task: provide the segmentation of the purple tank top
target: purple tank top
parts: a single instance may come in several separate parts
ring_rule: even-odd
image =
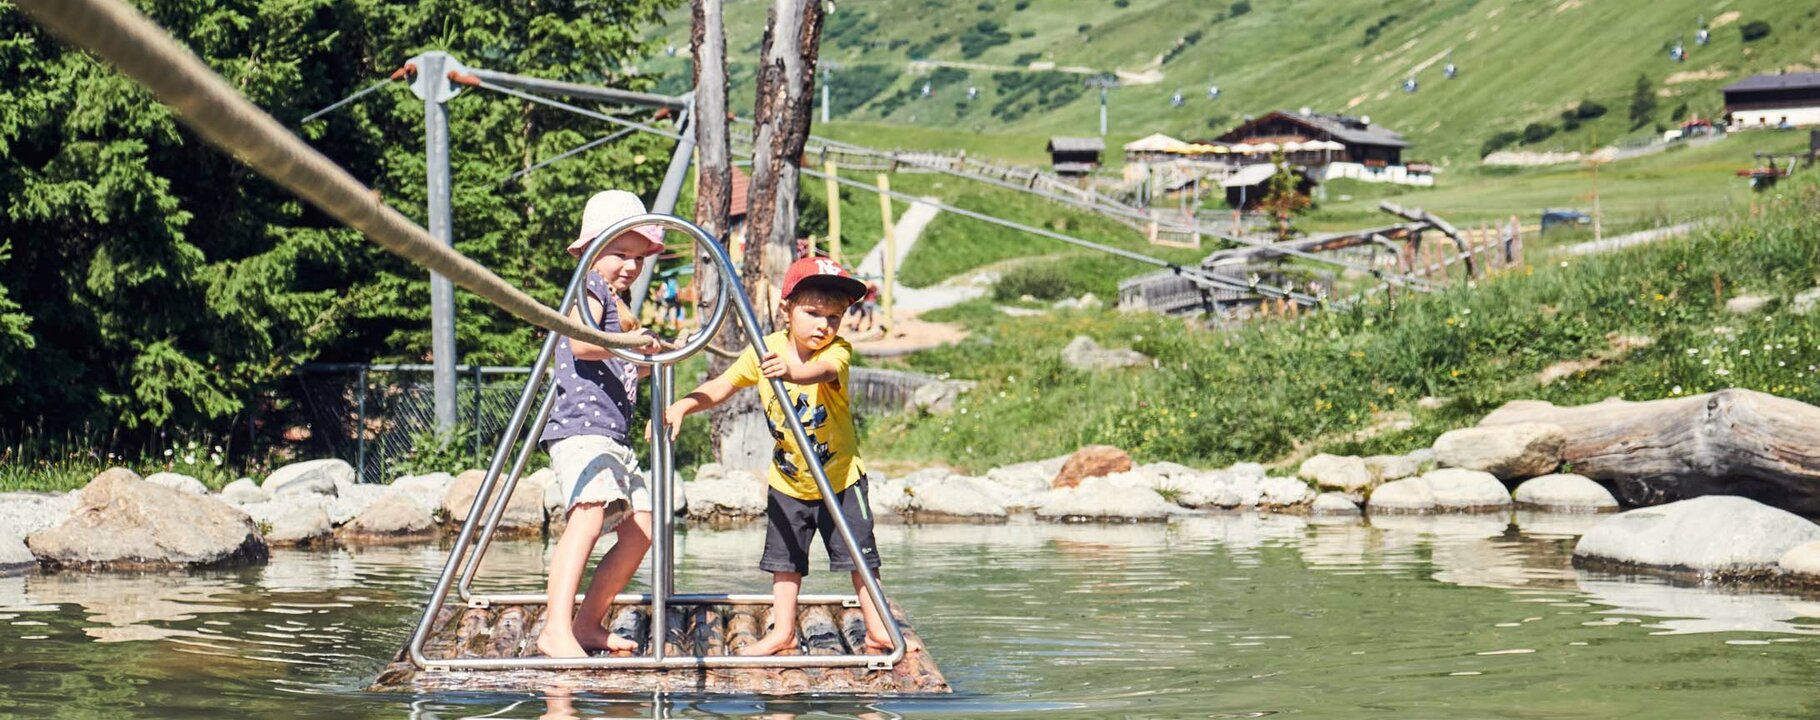
[[[637,370],[634,365],[616,357],[605,360],[578,360],[574,357],[570,339],[560,337],[555,350],[553,380],[556,399],[549,419],[541,434],[546,447],[560,439],[584,435],[604,436],[622,444],[626,444],[637,382]],[[610,287],[597,273],[589,271],[586,282],[587,293],[602,304],[601,325],[615,331],[619,326],[618,311]]]

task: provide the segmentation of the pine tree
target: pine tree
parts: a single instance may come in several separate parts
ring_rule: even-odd
[[[1635,83],[1629,107],[1629,117],[1632,129],[1642,127],[1650,123],[1657,106],[1657,99],[1651,83],[1646,75],[1640,74]]]

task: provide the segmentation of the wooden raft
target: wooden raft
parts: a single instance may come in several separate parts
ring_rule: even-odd
[[[766,668],[657,670],[597,669],[423,670],[410,663],[403,649],[367,690],[381,692],[478,691],[536,692],[550,689],[607,694],[661,691],[724,694],[788,695],[805,693],[879,695],[947,693],[952,691],[926,648],[911,651],[891,670],[871,670],[861,667],[825,668]],[[534,641],[542,629],[543,606],[516,605],[485,608],[443,607],[424,646],[425,655],[433,659],[538,657]],[[729,655],[758,640],[771,625],[769,605],[717,605],[675,606],[670,613],[665,648],[668,655]],[[783,654],[826,655],[847,654],[864,645],[865,629],[861,610],[833,605],[805,605],[796,617],[799,647]],[[648,653],[650,616],[647,605],[621,605],[609,610],[611,632],[641,642],[637,655]],[[892,613],[912,648],[923,647],[900,607],[892,604]],[[631,657],[634,653],[620,652],[609,655]]]

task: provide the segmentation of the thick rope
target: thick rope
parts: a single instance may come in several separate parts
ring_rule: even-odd
[[[99,56],[145,86],[178,112],[180,119],[204,139],[404,259],[446,277],[519,318],[544,329],[599,346],[628,349],[647,345],[650,339],[642,333],[604,333],[570,319],[510,285],[483,266],[444,245],[418,225],[380,201],[376,193],[289,132],[273,118],[257,108],[146,17],[119,0],[17,0],[21,9],[58,36]]]

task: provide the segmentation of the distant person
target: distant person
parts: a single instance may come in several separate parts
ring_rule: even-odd
[[[660,292],[660,321],[673,329],[679,328],[683,317],[683,308],[680,299],[680,290],[674,276],[665,279]]]
[[[548,657],[577,658],[598,650],[637,650],[637,642],[613,635],[602,627],[602,618],[642,561],[651,543],[651,500],[648,485],[627,442],[636,384],[644,369],[618,358],[606,348],[564,337],[557,342],[553,375],[555,402],[541,435],[563,498],[568,520],[550,559],[544,627],[536,641],[538,651]],[[588,269],[583,305],[604,327],[630,331],[637,323],[621,296],[628,291],[647,259],[663,250],[663,230],[656,225],[631,227],[611,240]],[[629,192],[615,190],[598,193],[586,203],[579,235],[566,249],[577,257],[598,233],[623,220],[646,212],[641,199]],[[587,561],[601,534],[616,531],[616,541],[598,564],[578,613],[574,601]],[[651,344],[634,351],[650,354],[664,349],[654,335]],[[570,318],[580,320],[579,308],[569,310]]]
[[[803,576],[809,572],[809,546],[819,532],[833,571],[848,571],[860,602],[866,628],[865,651],[883,653],[893,648],[880,612],[865,589],[863,572],[874,572],[881,565],[875,542],[867,476],[861,460],[850,405],[849,366],[853,348],[839,336],[843,314],[866,293],[866,286],[829,259],[807,258],[796,261],[788,270],[782,287],[787,327],[764,338],[766,352],[761,358],[748,348],[723,375],[705,383],[664,411],[664,420],[673,439],[686,416],[716,407],[741,389],[757,385],[775,443],[768,478],[766,539],[758,567],[773,574],[773,618],[781,618],[761,640],[741,650],[743,655],[771,655],[797,648],[797,602]],[[835,533],[834,522],[803,451],[812,450],[826,474],[840,512],[858,544],[860,557],[854,557]],[[802,424],[812,447],[799,448],[785,413],[793,414]],[[774,396],[771,379],[784,381],[785,398]]]

